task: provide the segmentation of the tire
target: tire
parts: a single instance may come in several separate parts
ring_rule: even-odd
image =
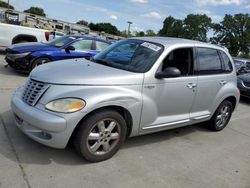
[[[208,127],[213,131],[220,131],[224,129],[227,125],[230,120],[233,110],[233,106],[231,102],[227,100],[224,100],[219,106],[215,112],[213,116],[208,123]]]
[[[52,61],[48,58],[44,57],[40,58],[39,58],[33,61],[31,65],[30,70],[31,71],[38,66],[49,62]]]
[[[111,109],[107,109],[96,112],[89,117],[85,120],[78,126],[80,126],[76,131],[73,143],[78,153],[84,157],[88,161],[93,162],[97,162],[109,159],[118,151],[124,142],[126,137],[127,128],[126,123],[123,117],[117,112]]]

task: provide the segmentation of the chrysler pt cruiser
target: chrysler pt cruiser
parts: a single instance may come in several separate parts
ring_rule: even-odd
[[[227,50],[219,46],[183,39],[154,37],[156,38],[144,38],[127,39],[117,42],[96,56],[90,61],[84,59],[66,60],[43,65],[36,68],[31,72],[26,84],[18,89],[13,95],[11,105],[17,127],[28,136],[34,140],[45,145],[56,148],[64,148],[71,139],[77,151],[87,160],[93,162],[105,160],[112,157],[119,149],[126,138],[189,125],[196,123],[205,122],[213,131],[219,131],[225,128],[239,100],[239,92],[237,88],[236,74],[232,59]]]

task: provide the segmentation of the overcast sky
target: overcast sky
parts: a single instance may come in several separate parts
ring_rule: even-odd
[[[163,22],[166,17],[171,15],[173,17],[182,19],[186,17],[187,14],[206,14],[212,18],[215,23],[221,21],[225,14],[248,13],[250,12],[250,0],[10,0],[10,4],[14,5],[15,9],[22,11],[32,6],[42,7],[47,15],[49,17],[63,20],[73,22],[83,19],[89,22],[109,22],[118,27],[119,30],[126,30],[128,25],[127,21],[133,21],[132,30],[140,30],[144,31],[150,29],[157,31],[162,28]]]

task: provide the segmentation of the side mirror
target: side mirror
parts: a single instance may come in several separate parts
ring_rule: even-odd
[[[179,69],[175,67],[167,67],[164,71],[160,72],[157,72],[155,76],[155,77],[159,79],[166,78],[171,78],[180,77],[181,73]]]
[[[71,46],[69,46],[65,48],[65,52],[68,53],[70,53],[70,51],[74,51],[75,49],[75,47]]]

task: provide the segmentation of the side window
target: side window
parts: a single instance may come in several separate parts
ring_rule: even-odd
[[[92,48],[92,40],[79,40],[81,41],[77,41],[71,45],[74,47],[75,47],[76,50],[81,50],[79,51],[84,50],[91,50]]]
[[[193,55],[193,49],[191,48],[184,48],[180,49],[176,49],[169,53],[163,61],[162,67],[162,71],[168,67],[174,67],[178,68],[181,72],[182,77],[183,76],[186,76],[193,75],[194,60]]]
[[[224,64],[224,72],[232,72],[233,69],[232,64],[229,58],[225,52],[221,51],[220,51]]]
[[[96,41],[96,49],[97,51],[101,51],[105,49],[109,46],[109,44],[104,42],[98,41]]]
[[[199,70],[199,74],[202,75],[217,74],[222,73],[222,64],[220,58],[220,57],[217,50],[216,49],[204,48],[197,48],[197,53]]]

